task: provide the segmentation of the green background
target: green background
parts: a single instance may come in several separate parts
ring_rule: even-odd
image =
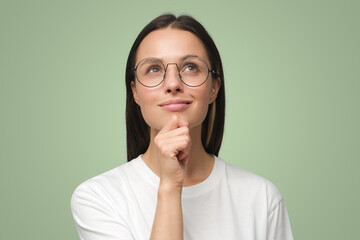
[[[126,154],[125,141],[124,103],[125,99],[124,68],[131,45],[139,31],[153,18],[164,12],[191,14],[203,23],[215,40],[223,59],[227,95],[226,128],[220,157],[241,167],[268,178],[280,188],[286,202],[295,239],[359,239],[359,208],[360,112],[360,57],[359,1],[203,1],[186,0],[178,1],[59,1],[8,1],[0,0],[0,140],[1,180],[0,239],[78,239],[69,208],[71,194],[78,184],[89,178],[124,163]]]

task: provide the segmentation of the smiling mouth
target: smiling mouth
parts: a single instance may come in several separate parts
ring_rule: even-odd
[[[173,112],[182,111],[188,108],[192,102],[190,101],[171,101],[159,105],[162,109]]]

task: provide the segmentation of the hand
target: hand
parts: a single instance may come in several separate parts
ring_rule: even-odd
[[[191,143],[191,139],[189,133],[188,123],[184,120],[180,119],[178,116],[174,115],[164,126],[157,135],[154,140],[155,145],[157,150],[157,159],[159,163],[160,167],[160,185],[164,185],[181,189],[183,185],[184,177],[186,172],[186,168],[189,158]]]

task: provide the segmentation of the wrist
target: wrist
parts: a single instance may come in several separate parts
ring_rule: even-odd
[[[181,196],[182,190],[182,186],[180,186],[173,184],[162,182],[160,182],[159,189],[158,188],[158,193],[159,197],[165,196],[166,197],[172,197],[170,196],[176,197]]]

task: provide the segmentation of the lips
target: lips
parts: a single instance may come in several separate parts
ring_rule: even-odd
[[[182,111],[188,108],[192,102],[193,101],[187,100],[180,99],[176,100],[172,100],[162,103],[158,105],[165,110],[174,112],[177,111]]]

